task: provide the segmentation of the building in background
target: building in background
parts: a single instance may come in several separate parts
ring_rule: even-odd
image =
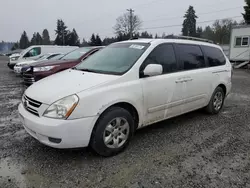
[[[249,42],[250,34],[250,25],[239,25],[241,26],[236,26],[232,28],[230,41],[229,58],[231,62],[243,62],[250,61],[250,40]]]

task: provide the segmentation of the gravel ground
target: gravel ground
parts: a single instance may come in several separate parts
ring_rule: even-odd
[[[6,61],[0,61],[0,184],[1,188],[29,187],[42,188],[51,187],[55,188],[98,187],[111,187],[144,188],[181,187],[185,188],[202,187],[236,187],[250,187],[250,163],[249,159],[250,149],[250,74],[242,70],[235,71],[233,79],[233,91],[226,101],[225,106],[221,114],[214,116],[207,115],[202,111],[198,111],[156,124],[138,131],[128,148],[120,155],[110,158],[102,158],[91,153],[88,149],[74,150],[60,150],[47,147],[35,140],[25,132],[18,118],[17,107],[25,88],[21,83],[21,79],[13,74],[6,66]]]

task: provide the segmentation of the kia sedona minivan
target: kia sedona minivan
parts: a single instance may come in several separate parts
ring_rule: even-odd
[[[112,156],[122,151],[128,144],[136,130],[154,123],[192,111],[204,108],[211,114],[216,114],[221,111],[226,97],[231,89],[231,64],[219,46],[206,42],[181,39],[140,39],[126,41],[112,44],[90,57],[75,67],[64,71],[39,81],[27,89],[22,98],[22,102],[19,106],[20,117],[24,127],[28,133],[43,144],[56,148],[74,148],[90,146],[95,152],[103,156]]]

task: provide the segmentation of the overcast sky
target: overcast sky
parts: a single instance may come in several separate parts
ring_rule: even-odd
[[[168,26],[168,27],[156,29],[146,29],[153,34],[157,33],[161,35],[164,31],[167,34],[180,34],[181,30],[181,26],[175,26],[177,25],[181,25],[183,21],[183,16],[189,5],[193,5],[199,18],[197,21],[199,26],[204,26],[212,24],[212,22],[200,23],[201,22],[225,18],[240,16],[243,11],[244,0],[211,0],[207,1],[201,0],[0,0],[0,40],[9,41],[16,41],[20,39],[21,34],[25,29],[30,39],[34,32],[41,32],[46,27],[49,31],[52,40],[55,36],[56,21],[59,17],[64,20],[69,29],[75,28],[81,40],[84,38],[89,41],[91,33],[98,33],[102,38],[106,36],[113,36],[113,28],[117,17],[125,12],[127,8],[133,8],[138,16],[139,15],[143,22],[142,28],[146,28]],[[238,21],[243,19],[240,17],[234,19]]]

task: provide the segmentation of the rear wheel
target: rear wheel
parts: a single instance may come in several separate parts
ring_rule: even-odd
[[[105,156],[112,156],[117,154],[125,149],[129,143],[134,131],[134,121],[132,115],[126,110],[122,108],[118,107],[112,107],[105,112],[101,116],[97,122],[93,131],[90,143],[90,145],[94,151],[100,155]]]
[[[208,105],[206,108],[206,111],[211,114],[218,114],[222,108],[224,104],[225,96],[225,94],[222,88],[221,87],[217,87],[214,92]]]

